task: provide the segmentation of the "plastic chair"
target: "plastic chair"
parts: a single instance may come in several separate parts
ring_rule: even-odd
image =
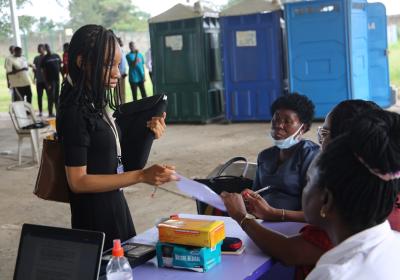
[[[35,127],[35,124],[44,124],[41,120],[36,118],[34,111],[32,107],[28,102],[22,101],[17,101],[11,103],[9,107],[9,113],[14,127],[18,137],[18,165],[15,166],[22,166],[22,144],[24,138],[30,138],[32,153],[32,162],[40,163],[40,141],[47,136],[53,134],[55,131],[49,126],[41,127]]]

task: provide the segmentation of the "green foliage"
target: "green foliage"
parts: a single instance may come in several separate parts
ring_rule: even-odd
[[[11,18],[10,13],[10,7],[9,0],[0,0],[0,37],[5,38],[9,37],[12,33]],[[18,9],[27,3],[30,3],[30,0],[16,0]],[[30,20],[32,19],[22,18],[23,22],[21,25],[21,29],[23,30],[29,26],[25,25],[24,24]],[[19,17],[20,19],[21,21],[21,17]]]
[[[18,17],[19,19],[19,23],[20,29],[24,34],[28,34],[32,29],[32,27],[37,21],[37,19],[31,16],[27,16],[23,15]]]
[[[397,43],[390,46],[389,49],[389,60],[390,76],[391,84],[395,85],[396,87],[400,88],[400,41],[397,42]]]
[[[228,3],[222,8],[227,8],[232,6],[238,3],[244,1],[242,0],[229,0]]]
[[[70,0],[69,4],[69,8],[71,20],[70,24],[74,30],[85,24],[100,24],[107,28],[110,28],[121,31],[140,31],[147,30],[147,19],[149,18],[149,14],[141,11],[128,0]]]
[[[45,33],[49,33],[57,29],[61,29],[60,28],[59,24],[57,24],[52,20],[50,20],[45,17],[40,17],[38,21],[37,28],[38,32]]]

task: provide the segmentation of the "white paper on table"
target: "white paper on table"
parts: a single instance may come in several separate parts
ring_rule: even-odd
[[[226,211],[226,208],[220,196],[212,190],[207,186],[198,182],[189,179],[183,176],[179,175],[177,176],[181,179],[177,183],[178,189],[187,195],[192,197],[198,200],[208,204],[222,211]]]

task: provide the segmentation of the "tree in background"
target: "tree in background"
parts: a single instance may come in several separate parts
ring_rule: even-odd
[[[12,33],[11,19],[10,12],[9,0],[0,0],[0,37],[6,38],[10,36]],[[32,17],[31,16],[29,20],[27,16],[22,19],[21,28],[24,32],[28,26],[29,25],[25,25],[25,23],[29,23],[32,19]],[[24,4],[29,3],[29,0],[17,0],[17,7],[19,8],[23,6]],[[21,17],[19,17],[20,19],[21,21]]]
[[[87,24],[100,24],[107,28],[111,28],[120,31],[143,31],[148,29],[147,20],[150,15],[140,10],[128,0],[69,0],[69,10],[71,19],[70,26],[75,30],[81,26]]]
[[[227,8],[232,6],[238,3],[244,1],[242,0],[229,0],[227,4],[221,8]]]

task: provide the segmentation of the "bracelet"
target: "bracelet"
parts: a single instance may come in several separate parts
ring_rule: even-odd
[[[285,221],[285,209],[280,209],[282,210],[282,214],[281,219],[283,221]]]
[[[247,218],[248,217],[244,216],[239,223],[239,226],[242,227],[242,225]]]

